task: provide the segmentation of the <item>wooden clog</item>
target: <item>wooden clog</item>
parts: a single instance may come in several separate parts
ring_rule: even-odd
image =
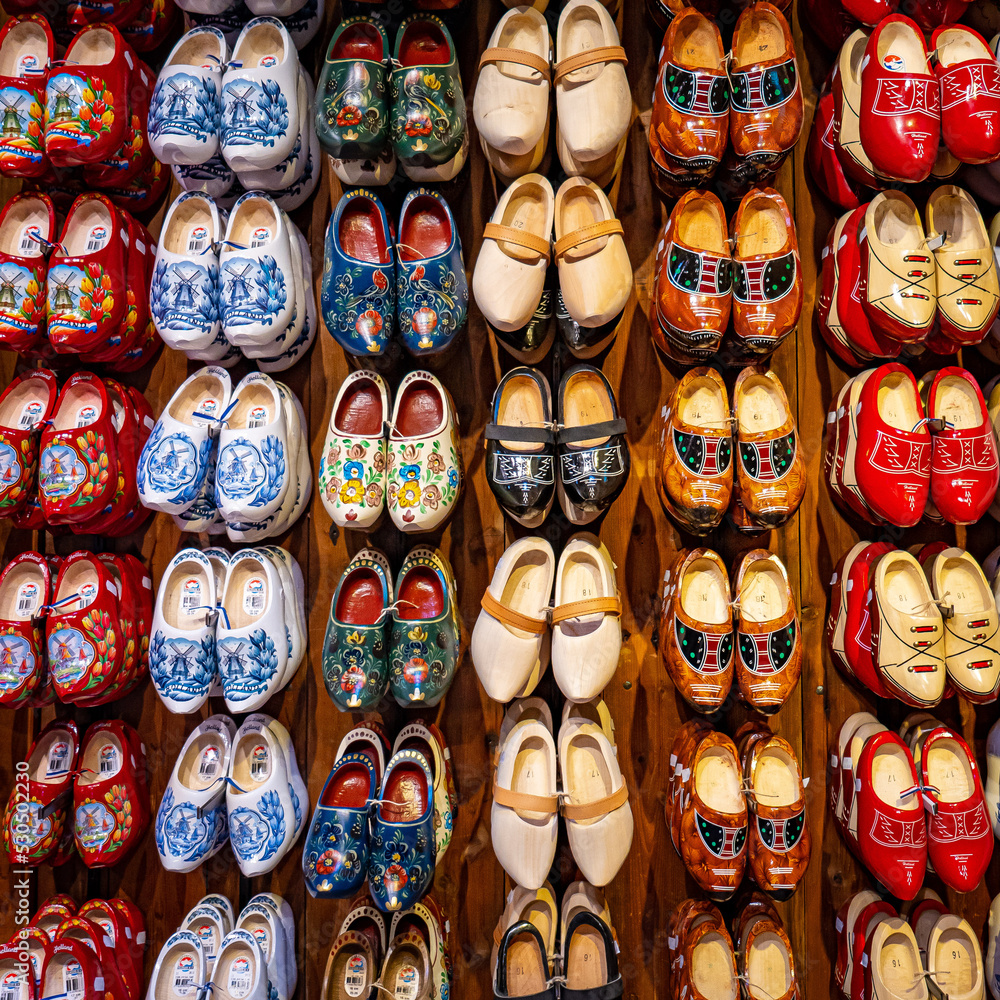
[[[44,115],[46,84],[46,70],[54,55],[54,42],[51,28],[47,19],[38,13],[9,19],[0,32],[0,85],[7,105],[16,119],[9,121],[0,150],[0,171],[7,176],[38,177],[44,173],[47,165],[44,153]]]
[[[54,374],[47,369],[32,369],[15,378],[0,395],[0,495],[0,512],[9,517],[26,507],[30,493],[37,488],[38,460],[41,429],[53,416],[58,396],[58,383]]]
[[[987,994],[985,974],[979,936],[963,916],[951,913],[941,915],[934,924],[928,938],[926,949],[926,958],[923,963],[925,974],[930,982],[936,982],[950,980],[958,985],[949,988],[949,995],[957,1000],[984,1000]],[[992,946],[993,936],[989,935],[988,939]]]
[[[0,306],[0,341],[10,349],[22,353],[38,345],[47,327],[46,307],[47,251],[57,238],[55,209],[48,196],[40,192],[25,192],[12,197],[0,212],[0,267],[5,281],[10,283],[13,299]]]
[[[740,931],[737,936],[737,965],[742,980],[747,983],[747,994],[752,997],[765,996],[778,1000],[796,1000],[801,995],[791,943],[776,912],[755,895],[740,915]],[[761,910],[748,917],[748,911],[756,911],[759,905]]]
[[[721,377],[715,369],[701,367],[690,370],[676,383],[662,412],[658,459],[657,493],[666,509],[684,528],[703,535],[719,525],[729,506],[733,487],[732,462],[732,438],[727,390]]]
[[[860,139],[861,67],[869,35],[864,30],[859,29],[852,32],[841,47],[833,70],[832,89],[834,97],[834,120],[836,124],[834,140],[835,152],[847,178],[856,184],[868,187],[879,186],[879,179]]]
[[[591,997],[602,996],[612,998],[623,996],[623,983],[618,962],[618,943],[603,892],[586,882],[578,881],[568,887],[562,903],[561,916],[562,969],[566,982],[565,990],[570,996]]]
[[[394,997],[408,996],[415,1000],[431,1000],[433,986],[431,960],[425,937],[416,930],[408,930],[396,936],[388,947],[377,987],[379,991]]]
[[[837,121],[835,117],[834,96],[832,90],[824,88],[818,102],[806,152],[808,169],[822,192],[837,208],[843,210],[856,208],[860,202],[858,193],[847,177],[836,152]]]
[[[557,905],[552,887],[547,881],[539,890],[529,890],[516,885],[508,895],[505,908],[494,931],[494,943],[491,961],[494,995],[498,997],[543,996],[554,998],[554,990],[547,986],[556,953],[556,937],[559,923]]]

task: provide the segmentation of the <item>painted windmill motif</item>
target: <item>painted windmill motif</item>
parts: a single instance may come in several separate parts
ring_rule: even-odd
[[[194,291],[194,284],[200,274],[197,270],[188,275],[183,275],[178,267],[177,272],[179,280],[174,292],[173,307],[179,310],[190,310],[195,308]]]
[[[17,298],[18,284],[24,277],[24,273],[17,269],[13,274],[5,273],[0,267],[0,308],[9,309],[13,310],[17,308]]]
[[[51,309],[56,312],[62,312],[73,311],[74,307],[73,297],[70,285],[70,277],[60,280],[49,274],[49,281],[54,281],[56,287]]]
[[[232,265],[227,265],[226,270],[232,277],[230,296],[231,303],[235,305],[247,302],[251,299],[248,274],[253,267],[252,263],[247,263],[238,270]]]
[[[18,138],[22,133],[19,109],[25,98],[20,94],[13,103],[6,98],[2,98],[3,112],[2,128],[0,126],[0,134],[4,138]]]
[[[243,654],[246,644],[243,640],[238,640],[236,644],[226,646],[222,651],[225,661],[220,667],[223,672],[228,671],[242,671],[243,667]]]
[[[253,113],[250,100],[255,88],[251,85],[244,88],[243,93],[236,93],[235,88],[231,93],[234,100],[234,104],[232,112],[232,122],[234,126],[245,126],[250,123]]]
[[[52,123],[58,123],[68,121],[74,117],[73,102],[73,94],[69,84],[64,84],[57,89],[53,112],[50,119]]]
[[[186,82],[182,84],[175,80],[171,80],[169,86],[172,92],[169,96],[168,116],[172,118],[186,118],[189,114],[189,107],[191,84]]]

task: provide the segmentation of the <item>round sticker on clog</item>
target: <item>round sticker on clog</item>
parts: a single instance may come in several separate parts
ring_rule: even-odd
[[[219,747],[212,745],[208,745],[202,752],[198,773],[199,777],[204,780],[211,780],[215,778],[218,772],[221,761],[221,753]]]
[[[18,973],[11,971],[6,974],[0,982],[0,1000],[16,1000],[20,995],[22,984],[27,981],[22,980]]]
[[[34,429],[41,419],[44,411],[43,403],[39,400],[31,400],[26,403],[21,412],[18,422],[18,429]]]
[[[396,977],[394,993],[395,1000],[415,1000],[418,993],[419,979],[417,969],[410,965],[404,965],[400,969]]]
[[[904,60],[900,57],[892,53],[887,53],[883,58],[883,64],[884,68],[894,72],[899,72],[903,70],[905,65]]]
[[[364,990],[366,976],[367,962],[363,955],[355,954],[350,957],[346,965],[344,983],[345,992],[352,998],[359,997]]]
[[[52,777],[67,772],[70,753],[70,747],[68,742],[59,740],[55,742],[50,746],[46,771],[46,777]]]
[[[37,75],[44,71],[36,55],[32,53],[27,53],[22,55],[18,63],[17,72],[17,76],[32,75]]]
[[[252,929],[251,933],[264,952],[267,953],[269,942],[269,936],[266,927],[258,925]]]
[[[250,246],[253,248],[258,247],[267,243],[271,240],[271,232],[269,228],[265,226],[259,226],[252,233]]]
[[[250,992],[252,981],[252,975],[250,963],[246,957],[241,956],[234,959],[230,965],[227,977],[227,988],[230,995],[235,1000],[240,1000]]]
[[[195,963],[193,955],[185,954],[180,957],[175,966],[172,984],[174,994],[180,996],[187,996],[194,991],[194,977]]]
[[[258,744],[253,748],[251,754],[250,767],[251,779],[258,781],[264,781],[270,776],[270,763],[269,750],[267,744]]]
[[[278,58],[273,54],[266,54],[259,61],[258,66],[262,68],[272,68],[278,64]]]
[[[202,604],[202,588],[201,581],[197,578],[192,577],[184,580],[182,584],[181,597],[181,608],[184,613],[189,616],[197,614]]]
[[[101,250],[107,242],[110,234],[108,228],[102,224],[98,224],[92,228],[88,237],[86,248],[88,253]]]
[[[85,985],[82,967],[76,960],[71,959],[64,967],[63,973],[64,979],[64,990],[68,1000],[80,1000],[84,995],[84,989]]]
[[[85,427],[95,422],[98,416],[98,410],[93,404],[85,404],[78,409],[77,420],[77,428]]]
[[[207,227],[200,225],[196,225],[192,229],[189,235],[188,246],[188,253],[199,253],[206,249],[209,239],[209,233]]]
[[[251,576],[244,585],[243,604],[244,612],[252,617],[256,617],[265,611],[266,589],[265,580],[258,576]]]
[[[121,756],[117,746],[112,743],[108,743],[101,747],[99,755],[99,772],[100,776],[107,776],[112,775],[120,769],[121,763]]]
[[[97,594],[98,589],[96,584],[92,582],[88,582],[81,585],[78,591],[81,601],[81,605],[86,605],[93,601]]]
[[[16,614],[22,618],[28,618],[33,615],[39,603],[40,595],[40,587],[33,581],[27,581],[21,585],[17,592],[16,605]]]

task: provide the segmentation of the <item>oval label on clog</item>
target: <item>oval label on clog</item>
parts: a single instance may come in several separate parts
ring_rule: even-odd
[[[105,245],[109,237],[109,231],[107,227],[103,225],[95,225],[91,230],[87,242],[87,252],[95,252],[101,250]]]
[[[49,750],[48,761],[46,769],[46,778],[66,773],[68,769],[68,763],[70,752],[70,747],[68,743],[64,741],[56,741],[51,746]]]
[[[903,58],[891,53],[887,53],[883,58],[882,62],[884,68],[894,72],[900,72],[904,70],[905,64]]]
[[[251,779],[262,782],[270,776],[270,761],[269,750],[266,744],[258,744],[252,750],[250,764]]]
[[[258,64],[259,68],[273,68],[278,64],[278,60],[276,56],[272,54],[267,54],[261,58]]]
[[[193,955],[183,954],[176,963],[173,975],[172,988],[174,993],[179,996],[186,996],[194,990],[194,974],[195,964]]]
[[[416,967],[409,965],[404,965],[400,969],[396,977],[394,993],[395,1000],[413,1000],[417,997],[419,985],[419,977]]]
[[[366,958],[362,955],[356,954],[349,958],[345,969],[344,984],[345,991],[349,997],[354,998],[359,997],[364,990],[367,966]]]
[[[259,247],[271,240],[271,232],[269,228],[265,226],[259,226],[253,231],[250,244],[251,248]]]
[[[80,963],[74,960],[70,960],[63,968],[65,994],[68,1000],[76,1000],[83,997],[85,985],[84,980],[83,971]]]
[[[266,594],[266,588],[264,579],[258,576],[248,578],[244,586],[243,603],[243,609],[246,614],[253,617],[259,616],[265,610]]]
[[[79,589],[79,595],[83,603],[88,603],[94,600],[97,593],[97,587],[95,583],[91,582],[88,582],[81,585]]]
[[[40,592],[38,584],[33,581],[28,581],[21,585],[17,592],[16,607],[16,614],[20,617],[30,617],[34,612],[38,604]],[[0,659],[0,664],[2,664],[2,659]]]
[[[44,409],[42,402],[39,400],[30,400],[23,408],[18,421],[18,429],[33,429],[41,419]]]
[[[0,982],[0,1000],[17,1000],[21,990],[22,982],[25,982],[18,973],[11,971],[6,974]],[[358,994],[350,994],[355,997]]]
[[[90,404],[86,404],[79,409],[77,416],[77,427],[79,428],[87,426],[95,421],[99,415],[96,407]]]
[[[221,756],[219,748],[215,746],[207,746],[202,753],[198,773],[199,778],[206,780],[210,780],[216,777],[221,761]]]
[[[119,769],[121,764],[120,756],[117,748],[114,744],[108,743],[101,748],[99,755],[99,774],[102,776],[115,774]]]
[[[181,610],[187,615],[192,615],[197,613],[202,601],[201,595],[202,591],[201,582],[198,578],[192,577],[184,580],[182,584],[181,599]]]
[[[262,426],[268,422],[269,416],[269,411],[267,407],[262,405],[256,405],[249,410],[248,421],[248,428],[254,428]]]
[[[251,965],[247,958],[241,956],[234,959],[230,966],[227,978],[228,993],[235,1000],[240,1000],[250,992],[252,981]]]

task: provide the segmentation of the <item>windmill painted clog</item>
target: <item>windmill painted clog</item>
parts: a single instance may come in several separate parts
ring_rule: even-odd
[[[338,203],[326,230],[324,271],[321,292],[321,308],[327,329],[346,352],[358,356],[384,354],[395,327],[397,283],[394,243],[388,220],[381,202],[373,192],[362,188],[345,192]]]
[[[46,560],[36,552],[21,552],[0,571],[0,608],[4,612],[0,622],[0,706],[15,708],[30,700],[41,687],[46,671],[44,628],[41,620],[51,595],[51,574]]]
[[[214,571],[209,559],[199,550],[188,548],[178,552],[165,569],[160,582],[151,628],[149,655],[150,674],[158,695],[171,712],[185,714],[197,711],[204,703],[218,678],[215,623],[217,599]]]
[[[136,475],[139,496],[146,507],[179,515],[193,505],[207,476],[210,459],[216,444],[214,431],[229,408],[232,395],[231,382],[228,372],[219,367],[207,367],[189,377],[175,392],[157,422],[140,455]]]
[[[371,846],[367,872],[369,889],[376,906],[384,912],[409,909],[423,896],[433,879],[435,860],[433,776],[424,754],[412,749],[403,749],[393,755],[387,766],[378,795],[379,801],[371,817]]]
[[[449,517],[458,499],[462,483],[462,466],[458,446],[458,423],[451,397],[437,378],[427,371],[414,371],[405,376],[397,391],[389,433],[387,473],[387,506],[394,524],[404,533],[434,531]]]
[[[13,863],[36,866],[48,859],[57,848],[64,831],[71,829],[68,808],[71,804],[74,776],[79,764],[80,741],[78,728],[73,720],[53,720],[38,734],[27,755],[28,775],[26,793],[15,790],[10,797],[3,816],[3,847]],[[18,805],[26,800],[26,805]]]
[[[280,687],[288,656],[280,576],[270,559],[253,549],[245,549],[230,563],[223,592],[219,621],[216,634],[220,676],[227,707],[232,712],[257,711]]]
[[[341,711],[374,710],[386,692],[389,674],[387,657],[389,608],[395,603],[390,566],[383,554],[376,549],[366,548],[355,555],[343,572],[332,601],[323,647],[323,678],[329,695]]]
[[[45,153],[53,166],[62,167],[98,162],[112,155],[121,145],[125,130],[129,122],[128,91],[135,59],[128,44],[114,26],[102,24],[85,27],[72,39],[58,68],[54,68],[47,74],[44,111]]]
[[[222,78],[221,151],[227,163],[235,170],[268,169],[286,159],[292,151],[299,128],[300,109],[295,98],[299,76],[299,62],[297,49],[286,28],[279,20],[271,17],[258,17],[245,24],[233,48],[231,59]]]
[[[48,269],[47,251],[57,236],[55,211],[51,201],[44,193],[33,192],[14,195],[0,212],[0,341],[11,350],[23,353],[36,345],[46,330],[46,281]]]
[[[392,59],[391,87],[392,106],[389,112],[390,137],[397,157],[410,179],[416,182],[451,180],[464,164],[468,143],[464,92],[455,47],[448,29],[438,17],[417,12],[403,20],[397,32]]]
[[[372,18],[360,16],[344,19],[336,29],[330,42],[317,87],[315,131],[325,152],[337,159],[362,160],[377,157],[387,144],[389,136],[389,41],[380,22]]]
[[[388,689],[401,707],[436,706],[450,686],[460,658],[461,634],[454,577],[450,565],[439,550],[419,545],[406,556],[396,577],[395,600],[387,658],[390,670]]]
[[[0,172],[7,176],[38,177],[44,173],[47,165],[44,153],[44,117],[47,68],[54,55],[54,41],[49,22],[39,13],[9,19],[0,32],[0,60],[6,71],[0,78],[0,100],[4,105],[3,135],[0,141]]]
[[[364,883],[367,873],[370,849],[369,813],[373,802],[379,797],[379,773],[374,761],[365,752],[353,752],[339,757],[325,783],[315,808],[302,852],[302,869],[307,888],[312,896],[324,898],[346,898],[353,895]]]
[[[119,862],[135,848],[142,837],[150,818],[149,794],[146,782],[146,760],[138,735],[132,728],[115,719],[93,724],[87,731],[81,749],[81,773],[74,782],[74,836],[77,848],[88,867],[105,867]]]
[[[442,733],[436,725],[418,721],[404,726],[397,735],[392,748],[393,755],[404,749],[415,749],[424,755],[433,775],[432,789],[434,805],[435,864],[440,863],[450,844],[458,802],[452,774],[450,750]]]
[[[58,383],[55,375],[47,369],[34,369],[14,379],[0,395],[0,513],[8,517],[25,508],[30,493],[36,486],[41,426],[53,416],[58,394]]]
[[[447,202],[438,194],[425,188],[416,188],[408,193],[401,208],[398,227],[397,294],[397,311],[400,335],[407,350],[416,357],[443,351],[465,325],[469,294],[460,239],[455,221]]]

